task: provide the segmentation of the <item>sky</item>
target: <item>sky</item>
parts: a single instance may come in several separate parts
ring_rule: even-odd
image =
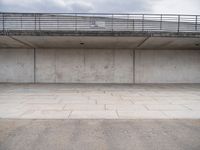
[[[200,14],[200,0],[0,0],[0,12],[50,12],[54,13],[58,12],[65,13],[72,13],[76,12],[83,13],[142,13],[171,14],[192,14],[196,15]]]

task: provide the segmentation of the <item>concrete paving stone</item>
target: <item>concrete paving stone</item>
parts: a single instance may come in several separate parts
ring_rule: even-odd
[[[147,92],[141,92],[140,95],[145,97],[146,95],[146,97],[151,96],[158,96],[160,95],[155,92],[149,92],[145,91]]]
[[[60,100],[59,103],[62,104],[96,104],[96,100]]]
[[[22,115],[23,114],[27,111],[23,112],[25,111],[17,111],[12,113],[5,112],[7,113],[0,113],[0,118],[3,119],[20,119]]]
[[[177,97],[173,96],[160,96],[158,97],[154,97],[155,100],[161,101],[165,101],[172,100],[170,101],[181,100],[185,100],[187,99],[183,97],[179,97],[175,96]]]
[[[185,106],[190,109],[193,110],[200,110],[200,103],[196,104],[188,104],[183,106]]]
[[[20,118],[23,119],[67,119],[69,117],[70,111],[54,111],[46,110],[44,111],[29,111],[23,114]]]
[[[150,100],[132,100],[130,101],[134,104],[141,105],[143,104],[144,105],[148,104],[146,105],[151,104],[153,105],[154,103],[155,105],[158,104],[170,104],[170,103],[166,101],[162,101]]]
[[[101,111],[105,110],[105,106],[103,105],[98,105],[92,104],[94,105],[88,104],[67,104],[66,106],[65,104],[64,110],[72,110],[76,111],[74,110],[79,111],[94,111],[97,110],[95,111],[103,110]]]
[[[56,99],[58,97],[52,96],[49,97],[45,96],[40,96],[36,95],[38,96],[27,96],[23,98],[26,99],[32,100],[39,99],[46,99],[51,100],[52,99]]]
[[[65,105],[63,104],[53,104],[49,103],[51,104],[27,104],[23,105],[23,108],[25,108],[29,110],[63,110],[63,109]]]
[[[21,97],[17,96],[16,97],[14,96],[2,96],[4,97],[0,97],[0,101],[5,100],[11,100],[9,101],[16,100],[20,100],[24,98],[20,96]]]
[[[9,103],[2,103],[4,104],[0,104],[0,110],[3,109],[18,109],[19,107],[19,109],[23,107],[23,104]]]
[[[72,93],[76,94],[80,92],[77,90],[73,90],[67,89],[69,90],[64,89],[60,89],[55,91],[57,93]]]
[[[158,111],[156,110],[160,111],[167,110],[165,111],[176,110],[190,110],[182,105],[171,105],[173,104],[163,105],[159,104],[157,105],[145,105],[149,110],[153,110]]]
[[[154,100],[152,101],[156,100],[152,97],[146,96],[134,96],[136,97],[131,97],[131,100],[140,101],[149,101]],[[122,98],[123,100],[123,97]]]
[[[5,100],[11,101],[14,100],[20,100],[24,98],[22,97],[0,97],[0,101]]]
[[[55,96],[64,97],[86,97],[81,93],[56,93]]]
[[[144,85],[120,86],[122,85],[107,87],[108,86],[96,85],[92,86],[66,85],[59,86],[55,84],[50,86],[49,84],[33,86],[31,85],[15,85],[5,86],[4,84],[0,84],[0,112],[1,116],[6,117],[20,117],[21,114],[31,110],[40,111],[62,111],[65,107],[70,110],[73,108],[74,111],[104,111],[106,105],[108,111],[115,111],[134,112],[132,111],[146,112],[148,107],[148,112],[173,112],[182,113],[181,117],[184,116],[184,111],[189,113],[189,117],[196,116],[189,112],[193,111],[198,112],[200,103],[200,86],[195,86],[194,84],[180,85],[153,85]],[[147,119],[152,116],[146,116]],[[140,115],[145,119],[145,116]]]
[[[122,104],[120,105],[106,105],[106,110],[117,110],[122,111],[120,110],[125,111],[127,110],[128,111],[144,111],[148,109],[143,105],[129,105],[131,104],[127,105]]]
[[[89,99],[99,100],[100,99],[111,99],[109,100],[113,99],[111,100],[116,99],[118,99],[116,100],[121,99],[119,96],[105,95],[97,95],[99,96],[95,95],[89,95]]]
[[[106,95],[111,96],[111,94],[110,93],[106,93],[103,91],[80,91],[80,93],[87,96],[88,95],[95,96],[99,96]]]
[[[36,99],[25,99],[27,100],[23,103],[30,104],[47,104],[51,103],[54,104],[59,103],[59,100],[57,99],[47,99],[40,98]]]
[[[70,100],[68,101],[72,101],[79,100],[77,101],[82,100],[88,100],[89,98],[85,96],[58,96],[57,99],[66,101]]]
[[[2,103],[9,104],[13,104],[11,103],[15,104],[19,104],[25,102],[25,100],[23,99],[0,99],[0,104]]]
[[[118,115],[119,115],[119,119],[167,119],[167,116],[165,114],[160,111],[149,111],[145,110],[147,111],[117,111]]]
[[[140,93],[133,92],[135,93],[129,92],[112,92],[111,94],[114,96],[121,96],[128,97],[137,96],[141,96]]]
[[[173,119],[200,119],[200,111],[198,110],[196,111],[163,111],[163,113],[168,117],[166,118]]]
[[[185,96],[184,98],[187,100],[199,100],[200,102],[200,96]]]
[[[185,105],[189,104],[193,104],[200,105],[200,101],[198,100],[171,100],[170,103],[173,104],[179,104],[184,105],[187,104]]]
[[[0,109],[0,118],[16,118],[16,119],[21,117],[22,114],[28,111],[28,109],[22,107],[20,108],[4,108]]]
[[[122,104],[134,104],[129,100],[119,100],[105,99],[100,99],[102,100],[97,100],[97,104],[117,104],[115,105]]]
[[[117,119],[118,117],[116,111],[72,111],[72,112],[69,117],[71,119]]]

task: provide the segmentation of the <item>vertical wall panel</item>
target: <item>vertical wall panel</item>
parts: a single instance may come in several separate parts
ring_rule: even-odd
[[[136,52],[136,56],[135,61],[136,59],[135,70],[135,77],[136,83],[200,83],[200,51],[196,50],[137,50]]]
[[[34,82],[34,50],[32,49],[0,49],[0,82],[7,82],[26,83],[30,83]]]
[[[40,50],[36,49],[36,82],[49,83],[55,83],[56,81],[56,55],[55,50],[48,49],[46,50]]]
[[[88,50],[84,49],[55,49],[53,50],[37,49],[36,62],[37,66],[36,81],[39,83],[47,83],[45,82],[54,83],[133,83],[133,50],[119,50],[101,49],[97,50],[93,49]]]

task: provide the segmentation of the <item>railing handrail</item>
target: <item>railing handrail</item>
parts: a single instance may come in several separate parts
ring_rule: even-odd
[[[171,13],[173,14],[168,13],[164,14],[166,13],[101,13],[103,12],[95,13],[84,13],[76,12],[78,13],[72,12],[74,13],[59,12],[54,13],[52,12],[0,12],[0,14],[4,13],[5,14],[82,14],[99,15],[97,14],[102,15],[113,15],[111,14],[116,15],[157,15],[172,16],[179,16],[177,15],[184,16],[200,16],[200,13],[199,15],[193,14],[175,14]]]

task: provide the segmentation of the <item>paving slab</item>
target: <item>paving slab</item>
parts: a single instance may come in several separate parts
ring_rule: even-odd
[[[65,104],[64,110],[80,111],[88,111],[103,110],[101,111],[105,110],[105,105],[100,105],[94,104],[90,105],[92,104],[67,104],[66,106]]]
[[[22,115],[20,118],[21,119],[64,119],[69,117],[70,111],[61,111],[45,110],[45,111],[43,110],[41,111],[28,111],[23,114]]]
[[[52,84],[0,84],[0,118],[28,119],[32,118],[36,119],[45,118],[73,119],[85,118],[90,119],[163,119],[200,119],[199,110],[200,112],[200,84],[142,84],[138,85],[122,84]]]
[[[178,110],[187,110],[185,111],[190,110],[188,108],[182,105],[178,105],[170,104],[172,105],[168,104],[163,105],[165,104],[156,104],[158,105],[153,104],[149,105],[151,104],[148,105],[144,105],[150,110],[157,111],[162,111],[166,110],[164,111]]]
[[[170,119],[173,117],[165,115],[163,112],[159,111],[117,111],[118,115],[120,119]]]
[[[103,110],[105,111],[72,111],[72,112],[69,117],[71,119],[117,119],[118,117],[116,111],[107,111]]]

